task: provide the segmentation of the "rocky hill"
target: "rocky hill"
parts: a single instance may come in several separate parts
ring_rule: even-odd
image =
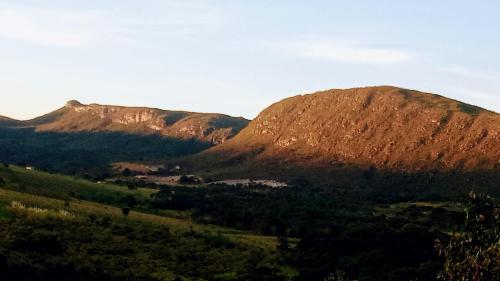
[[[393,87],[384,86],[341,90],[330,90],[288,98],[272,105],[266,109],[233,139],[202,153],[199,157],[227,163],[257,161],[277,161],[296,164],[303,167],[325,166],[330,167],[350,165],[402,171],[423,171],[437,169],[485,169],[498,168],[500,164],[500,115],[486,110],[437,95]]]
[[[248,120],[220,114],[206,113],[197,113],[181,111],[172,111],[140,107],[126,107],[94,104],[86,105],[82,104],[77,101],[69,101],[64,107],[48,114],[22,123],[21,125],[35,127],[38,132],[104,132],[109,131],[136,134],[155,134],[178,139],[194,139],[199,141],[213,144],[222,143],[233,136],[248,124]]]

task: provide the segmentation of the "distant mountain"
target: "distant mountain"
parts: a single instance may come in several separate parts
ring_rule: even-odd
[[[128,107],[92,104],[84,105],[76,101],[69,101],[64,107],[43,116],[27,121],[22,122],[23,126],[35,127],[38,132],[118,132],[144,135],[153,134],[185,140],[192,139],[208,143],[215,144],[224,142],[233,136],[248,124],[248,120],[216,113],[197,113],[181,111],[172,111],[140,107]]]
[[[195,154],[216,144],[225,142],[249,123],[246,119],[227,116],[222,114],[173,111],[139,107],[126,107],[94,104],[84,105],[76,101],[70,101],[62,108],[37,118],[26,121],[18,121],[7,118],[0,118],[0,162],[14,163],[22,165],[32,165],[45,170],[75,174],[103,174],[110,163],[122,161],[159,162],[175,157]]]
[[[20,123],[20,121],[3,116],[0,116],[0,126],[9,126],[16,125]]]
[[[265,110],[236,136],[227,142],[203,152],[194,157],[195,162],[205,161],[233,165],[237,162],[241,165],[263,162],[278,163],[287,163],[306,168],[351,166],[410,172],[437,170],[462,170],[499,168],[500,162],[500,114],[437,95],[393,87],[384,86],[341,90],[330,90],[288,98],[272,105]],[[283,169],[283,165],[274,165],[278,169]]]

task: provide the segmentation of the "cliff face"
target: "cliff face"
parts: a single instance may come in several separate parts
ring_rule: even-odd
[[[24,125],[33,126],[39,131],[73,132],[84,131],[116,131],[137,134],[155,134],[181,139],[193,139],[214,144],[222,143],[232,137],[249,123],[246,119],[232,117],[220,114],[204,113],[196,113],[180,111],[170,111],[157,109],[137,107],[126,107],[94,104],[84,105],[76,101],[69,101],[65,107],[43,116],[25,122]]]
[[[488,169],[498,167],[500,163],[500,115],[483,109],[462,103],[436,95],[392,87],[371,87],[345,90],[331,90],[289,98],[272,105],[265,110],[233,139],[204,153],[204,155],[218,155],[217,158],[227,159],[249,155],[255,160],[285,160],[308,166],[334,166],[340,164],[354,164],[359,166],[398,170],[415,171],[438,169]]]

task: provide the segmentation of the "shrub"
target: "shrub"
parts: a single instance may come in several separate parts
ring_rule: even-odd
[[[277,249],[281,251],[287,251],[289,250],[289,246],[288,237],[284,235],[280,236],[278,236],[278,242]]]
[[[130,212],[130,208],[126,207],[122,208],[121,210],[123,214],[123,215],[128,216],[128,215]]]
[[[500,259],[500,208],[491,197],[471,192],[469,196],[469,203],[465,210],[466,214],[465,229],[463,233],[453,235],[447,243],[440,240],[437,241],[436,248],[441,256],[445,259],[444,269],[439,276],[441,280],[451,281],[460,280],[470,280],[474,281],[491,280],[500,280],[500,267],[499,263]]]
[[[480,110],[480,108],[475,106],[459,102],[458,105],[459,109],[463,112],[471,115],[475,115],[479,114]]]

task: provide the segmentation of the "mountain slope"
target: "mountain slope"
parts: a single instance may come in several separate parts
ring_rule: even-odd
[[[84,105],[76,101],[69,101],[64,107],[48,114],[22,123],[23,125],[35,127],[37,131],[63,132],[80,132],[84,131],[97,132],[109,131],[136,134],[157,134],[178,139],[193,139],[203,142],[214,144],[223,142],[233,136],[249,123],[246,119],[227,116],[222,114],[206,113],[198,113],[179,111],[170,111],[150,108],[136,107],[126,107],[94,104]]]
[[[19,124],[20,121],[7,117],[3,116],[0,116],[0,126],[8,126],[15,125]]]
[[[195,154],[211,146],[225,141],[247,125],[247,120],[219,114],[170,111],[149,108],[113,106],[92,104],[84,105],[76,101],[70,101],[63,107],[50,113],[28,121],[17,121],[5,118],[5,122],[0,121],[0,161],[22,165],[30,165],[44,170],[99,178],[107,174],[109,165],[114,162],[133,161],[160,163],[171,158]]]
[[[489,169],[498,167],[500,160],[500,115],[486,110],[436,95],[392,87],[370,87],[342,90],[331,90],[288,98],[272,105],[266,109],[243,130],[239,134],[229,141],[206,151],[197,157],[225,163],[267,161],[292,163],[304,167],[331,167],[346,165],[403,171],[423,171],[435,169]]]

